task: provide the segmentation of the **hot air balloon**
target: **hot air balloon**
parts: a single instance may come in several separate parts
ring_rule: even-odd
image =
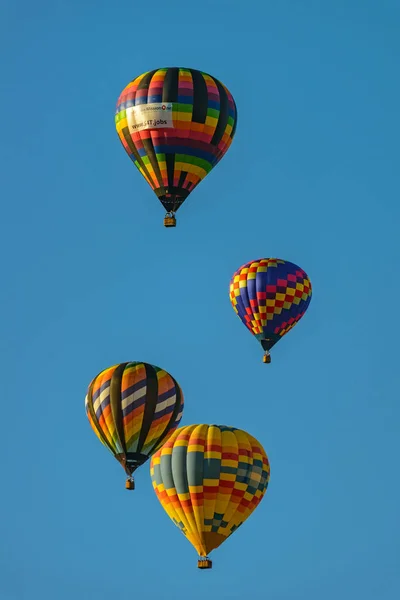
[[[202,569],[211,568],[213,563],[207,556],[218,547],[243,524],[261,501],[266,491],[270,476],[270,468],[267,456],[261,444],[252,436],[240,429],[218,425],[199,424],[182,427],[176,431],[162,447],[151,457],[150,472],[154,490],[162,506],[172,520],[194,547],[199,555],[198,567]]]
[[[306,273],[298,266],[290,262],[275,258],[266,258],[249,262],[238,269],[234,274],[230,283],[230,300],[235,311],[246,326],[261,344],[265,352],[263,359],[265,363],[271,363],[270,349],[291,329],[295,326],[302,317],[307,309],[311,300],[312,290],[311,283]]]
[[[127,153],[155,193],[167,212],[164,222],[165,227],[174,227],[176,223],[175,213],[195,188],[224,156],[231,144],[235,133],[237,121],[237,111],[234,99],[226,87],[214,77],[199,70],[173,67],[156,69],[142,74],[129,83],[122,92],[117,103],[115,121],[118,135]]]
[[[184,402],[182,392],[176,380],[163,369],[143,362],[130,362],[115,365],[104,370],[91,381],[85,400],[86,412],[91,426],[100,440],[111,452],[123,467],[127,475],[126,489],[134,489],[133,473],[139,467],[166,441],[179,425],[182,415]]]

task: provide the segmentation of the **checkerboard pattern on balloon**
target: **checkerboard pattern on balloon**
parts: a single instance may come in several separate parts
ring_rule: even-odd
[[[248,262],[235,272],[230,283],[230,298],[233,308],[247,328],[259,339],[273,335],[283,336],[299,321],[306,311],[311,300],[312,290],[311,283],[306,273],[298,266],[290,262],[274,258],[267,258]]]
[[[267,455],[259,442],[244,431],[230,427],[211,425],[192,425],[178,429],[152,458],[150,470],[154,489],[159,500],[169,516],[194,546],[201,557],[205,556],[217,547],[239,527],[249,516],[264,496],[269,482],[270,470]]]

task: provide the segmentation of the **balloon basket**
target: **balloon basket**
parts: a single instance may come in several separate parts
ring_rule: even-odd
[[[212,567],[212,562],[210,559],[206,558],[203,558],[198,560],[198,565],[197,565],[199,569],[211,569]]]
[[[176,218],[173,216],[166,216],[164,219],[164,226],[167,227],[176,227]]]
[[[263,357],[263,363],[268,364],[272,363],[271,362],[271,358],[270,354],[265,354]]]
[[[135,488],[135,484],[133,479],[132,478],[128,478],[126,481],[125,488],[128,490],[134,490]]]

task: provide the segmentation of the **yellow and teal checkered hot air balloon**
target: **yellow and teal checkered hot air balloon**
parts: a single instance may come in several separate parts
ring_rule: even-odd
[[[182,392],[176,380],[163,369],[143,362],[130,362],[115,365],[104,370],[93,379],[89,386],[85,401],[86,412],[91,426],[100,440],[122,465],[128,477],[126,485],[127,489],[134,489],[133,472],[151,457],[178,427],[182,416],[184,401]]]
[[[150,472],[154,490],[161,504],[168,515],[195,548],[200,558],[198,562],[198,568],[211,568],[212,564],[208,556],[212,550],[217,548],[244,523],[261,501],[267,489],[270,476],[270,465],[266,454],[262,446],[254,437],[242,430],[227,426],[199,424],[183,427],[175,431],[166,443],[151,457]]]

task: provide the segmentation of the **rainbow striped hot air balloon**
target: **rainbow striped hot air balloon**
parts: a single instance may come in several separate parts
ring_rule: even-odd
[[[176,225],[175,213],[196,187],[224,156],[231,144],[236,131],[237,111],[234,99],[228,89],[215,77],[196,69],[172,67],[156,69],[142,74],[129,83],[122,92],[117,103],[115,122],[118,135],[128,155],[155,193],[167,212],[164,222],[165,226],[172,227]]]
[[[174,378],[163,369],[143,362],[130,362],[115,365],[104,370],[91,381],[85,400],[86,411],[91,426],[103,445],[107,447],[123,467],[128,477],[126,485],[127,489],[134,489],[133,472],[151,457],[178,427],[182,416],[184,403],[182,391]]]

